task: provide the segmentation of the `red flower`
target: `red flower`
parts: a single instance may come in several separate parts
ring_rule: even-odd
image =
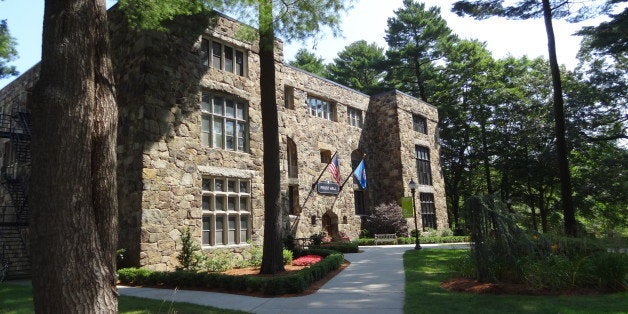
[[[321,256],[315,255],[307,255],[303,256],[293,260],[292,265],[297,266],[308,266],[319,262],[323,259]]]

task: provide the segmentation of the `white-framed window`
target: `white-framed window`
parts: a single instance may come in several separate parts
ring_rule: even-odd
[[[207,92],[203,92],[201,100],[201,145],[209,147],[240,151],[244,152],[248,151],[248,107],[246,103],[227,96],[217,95]]]
[[[353,126],[361,128],[363,127],[363,114],[361,110],[350,107],[347,107],[348,111],[348,123]]]
[[[204,177],[202,180],[202,237],[201,242],[203,246],[240,245],[245,244],[250,240],[251,234],[251,224],[250,220],[251,214],[251,185],[250,180],[224,177]]]
[[[217,41],[204,38],[201,41],[200,58],[201,64],[205,66],[210,66],[214,68],[222,70],[242,76],[245,76],[246,68],[246,53],[245,51]]]
[[[311,115],[328,120],[335,121],[335,105],[328,101],[317,98],[312,96],[308,96],[307,100],[308,106],[308,111]]]

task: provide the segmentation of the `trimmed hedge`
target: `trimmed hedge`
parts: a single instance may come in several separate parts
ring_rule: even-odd
[[[170,272],[153,271],[140,268],[127,268],[118,270],[118,278],[121,284],[131,285],[168,286],[166,287],[223,289],[230,291],[260,292],[267,295],[276,295],[303,292],[314,282],[323,278],[330,272],[339,268],[345,259],[341,253],[329,250],[317,249],[304,251],[304,253],[325,256],[322,261],[289,275],[272,277],[258,277],[247,275],[239,276],[216,273],[185,271],[181,270]]]
[[[470,236],[420,236],[419,239],[420,243],[424,244],[445,243],[449,243],[470,242]],[[356,240],[355,239],[354,243],[364,246],[369,246],[374,245],[374,238],[360,238]],[[415,244],[415,237],[398,237],[397,242],[399,244]]]
[[[343,253],[355,253],[359,252],[358,243],[352,242],[332,242],[330,243],[324,243],[318,246],[313,246],[310,248],[319,249],[324,249],[331,250]]]

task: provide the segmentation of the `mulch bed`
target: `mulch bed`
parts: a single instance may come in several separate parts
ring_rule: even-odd
[[[440,287],[448,291],[463,292],[478,294],[493,294],[500,295],[504,294],[509,295],[537,295],[542,296],[553,295],[596,295],[604,293],[603,291],[588,289],[553,290],[545,289],[540,289],[527,286],[523,284],[507,283],[498,283],[480,282],[476,280],[467,278],[457,277],[441,282]]]
[[[181,289],[225,293],[267,298],[288,297],[293,297],[309,295],[318,291],[321,287],[347,267],[350,265],[350,261],[344,260],[343,264],[337,269],[328,273],[325,277],[311,284],[304,292],[297,294],[267,295],[260,292],[239,291],[235,291],[223,289],[199,288],[183,288]],[[308,266],[297,266],[285,265],[286,270],[277,274],[271,275],[263,275],[259,274],[259,268],[248,268],[234,269],[224,272],[225,273],[231,275],[247,275],[263,277],[282,276],[288,275]],[[172,289],[176,287],[162,286],[144,286],[144,287]]]

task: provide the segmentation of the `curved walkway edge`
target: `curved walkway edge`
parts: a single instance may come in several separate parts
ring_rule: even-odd
[[[290,297],[264,298],[231,294],[199,291],[118,286],[119,294],[144,298],[162,300],[166,302],[184,302],[226,309],[238,310],[255,313],[403,313],[405,278],[403,264],[403,255],[405,251],[413,249],[414,245],[386,245],[378,246],[359,247],[364,252],[345,254],[345,259],[351,262],[349,266],[329,281],[315,293],[306,296]],[[457,244],[423,244],[423,248],[440,248],[465,249],[469,247],[465,242]]]

